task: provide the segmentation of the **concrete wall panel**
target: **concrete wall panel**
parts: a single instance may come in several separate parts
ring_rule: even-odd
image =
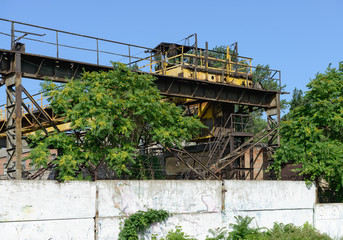
[[[155,234],[158,236],[157,239],[164,237],[168,234],[168,231],[175,230],[177,226],[181,226],[183,232],[196,238],[197,239],[205,239],[207,235],[210,235],[208,231],[210,229],[214,229],[220,227],[222,224],[222,217],[221,213],[193,213],[189,214],[180,214],[174,215],[169,218],[164,222],[155,224],[149,229],[148,233],[143,236],[145,240],[151,240],[151,234]]]
[[[1,240],[49,240],[47,239],[54,240],[94,240],[94,219],[74,219],[72,220],[52,220],[44,221],[2,222],[0,224],[0,228]]]
[[[84,181],[76,181],[63,183],[59,183],[55,181],[0,181],[0,201],[1,205],[0,210],[0,221],[4,221],[56,219],[81,218],[87,218],[94,217],[95,213],[95,185],[92,183]]]
[[[114,240],[118,239],[118,235],[120,231],[120,224],[123,220],[117,217],[113,217],[115,218],[102,218],[98,219],[97,236],[97,240]]]
[[[162,237],[179,225],[183,226],[183,231],[200,239],[204,239],[210,229],[225,226],[235,222],[235,215],[254,217],[253,223],[257,226],[272,228],[273,222],[290,223],[301,225],[307,222],[314,224],[322,232],[328,233],[331,237],[343,237],[343,204],[317,204],[314,208],[315,196],[315,186],[306,186],[304,182],[284,181],[223,181],[226,192],[222,192],[223,188],[222,181],[160,181],[100,181],[96,182],[76,181],[64,183],[60,183],[53,181],[0,181],[0,239],[112,239],[116,239],[119,233],[120,217],[124,217],[141,210],[145,210],[149,208],[168,210],[173,215],[164,223],[158,223],[152,226],[145,238],[150,240],[150,234],[155,233]],[[95,222],[97,222],[97,238],[94,235]],[[95,221],[97,210],[100,217]],[[224,211],[221,211],[224,203]],[[315,207],[315,215],[312,213]]]
[[[150,240],[152,235],[153,234],[158,236],[157,239],[167,236],[168,231],[175,230],[177,226],[182,226],[182,231],[186,233],[199,239],[205,239],[209,234],[208,230],[217,228],[222,225],[222,217],[221,213],[193,213],[189,214],[179,214],[173,215],[164,222],[153,224],[144,235],[142,239]],[[98,230],[98,240],[111,240],[118,239],[119,229],[120,224],[123,220],[119,218],[115,217],[116,218],[107,218],[99,219]]]
[[[129,215],[139,210],[144,210],[148,208],[168,210],[171,213],[185,213],[208,212],[221,212],[221,181],[178,181],[172,180],[168,181],[162,180],[156,180],[154,181],[101,181],[97,182],[99,201],[98,199],[99,213],[99,217],[115,217],[123,215]]]
[[[315,227],[320,231],[327,234],[332,237],[343,237],[343,203],[336,203],[334,204],[316,204],[315,209]]]
[[[245,210],[243,211],[252,210],[267,210],[290,209],[313,209],[315,203],[316,195],[315,187],[313,184],[308,186],[302,181],[240,181],[224,180],[225,194],[225,209],[232,211]]]

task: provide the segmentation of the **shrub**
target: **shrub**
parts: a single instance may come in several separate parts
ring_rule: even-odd
[[[166,237],[161,239],[162,240],[196,240],[196,239],[188,235],[183,232],[182,233],[182,228],[179,226],[177,226],[175,231],[173,230],[169,231]]]
[[[212,237],[207,237],[206,240],[329,240],[331,239],[328,235],[319,233],[314,227],[307,223],[302,226],[295,226],[294,224],[290,224],[274,223],[273,229],[261,228],[255,228],[249,227],[253,219],[253,218],[246,216],[247,217],[236,216],[236,224],[229,224],[233,230],[229,232],[224,228],[218,228],[214,230],[210,229],[209,231],[212,235]],[[268,231],[262,232],[261,230],[264,229]]]
[[[212,235],[212,237],[207,236],[206,239],[207,240],[223,240],[227,239],[228,230],[224,227],[222,228],[210,229],[209,231]]]
[[[329,240],[331,239],[328,235],[319,233],[318,231],[309,224],[307,223],[302,226],[298,227],[293,224],[289,224],[275,223],[274,224],[273,228],[269,230],[264,234],[266,238],[260,238],[262,239],[266,239],[295,240]]]
[[[274,227],[270,229],[264,228],[255,228],[249,226],[254,218],[248,217],[236,216],[236,224],[229,224],[233,231],[229,232],[225,227],[221,228],[211,229],[209,231],[212,236],[211,237],[207,236],[205,240],[332,240],[328,235],[319,233],[314,227],[307,223],[302,226],[295,226],[294,224],[290,224],[274,223]],[[190,236],[183,232],[180,226],[179,226],[174,230],[169,231],[166,237],[159,240],[196,240],[194,237]],[[128,240],[133,239],[139,239],[137,238],[127,238]],[[156,237],[152,238],[152,239],[156,240]],[[266,230],[264,232],[261,230]]]
[[[243,218],[242,216],[235,216],[236,222],[238,223],[234,224],[230,224],[230,225],[233,230],[229,234],[228,240],[233,240],[250,239],[251,237],[252,236],[256,236],[260,235],[260,228],[253,228],[249,227],[250,224],[254,218],[249,217],[247,216]]]

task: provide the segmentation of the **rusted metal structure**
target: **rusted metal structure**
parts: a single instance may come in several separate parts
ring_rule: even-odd
[[[251,65],[251,58],[238,57],[237,44],[227,48],[226,52],[209,51],[207,42],[205,48],[198,47],[197,34],[185,38],[185,42],[194,39],[194,44],[179,44],[161,43],[156,48],[151,48],[57,30],[5,19],[0,20],[9,26],[9,33],[0,31],[0,36],[10,39],[11,45],[9,50],[0,49],[0,65],[1,83],[6,89],[6,105],[4,111],[0,113],[3,118],[0,122],[0,137],[2,146],[7,148],[7,161],[6,166],[8,175],[17,179],[22,179],[21,160],[22,144],[25,132],[33,131],[41,127],[47,135],[51,129],[63,130],[68,129],[63,120],[56,117],[49,107],[45,107],[41,98],[41,104],[22,86],[22,78],[42,80],[48,79],[57,82],[64,83],[78,77],[84,71],[109,70],[113,67],[102,64],[102,58],[107,59],[103,56],[120,57],[121,61],[135,70],[154,75],[156,79],[156,84],[162,95],[166,96],[169,100],[185,106],[189,114],[204,114],[200,118],[209,123],[209,131],[193,141],[200,144],[206,143],[202,151],[207,154],[208,162],[204,163],[200,161],[187,150],[178,148],[167,149],[170,153],[184,163],[199,178],[205,179],[222,178],[224,170],[229,171],[232,164],[257,143],[268,137],[271,148],[274,143],[278,132],[277,127],[280,120],[280,90],[266,90],[259,84],[253,81],[255,67]],[[243,110],[248,113],[257,109],[264,109],[268,117],[269,128],[254,136],[246,130],[249,119],[249,115],[242,114]],[[49,54],[36,54],[26,52],[24,42],[37,43],[51,46],[55,49]],[[70,57],[61,58],[65,49],[71,49],[94,54],[94,59],[87,58],[87,63]],[[279,70],[264,69],[269,73],[263,77],[277,81],[281,87],[281,74]],[[72,44],[69,38],[74,37],[87,40],[92,42],[94,47],[90,48]],[[113,48],[118,47],[122,50],[117,52],[108,50],[108,43]],[[203,170],[201,174],[195,167],[195,162]],[[241,138],[241,144],[235,145],[236,138]],[[240,123],[235,122],[240,117]],[[210,111],[212,116],[208,117]],[[30,29],[25,31],[21,29]]]

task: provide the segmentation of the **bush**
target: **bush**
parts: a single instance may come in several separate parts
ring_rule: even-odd
[[[253,228],[249,227],[250,223],[252,222],[253,218],[247,216],[243,218],[242,216],[235,216],[236,222],[238,223],[234,224],[230,224],[231,228],[232,226],[233,231],[230,232],[229,235],[228,239],[231,240],[251,239],[251,236],[258,236],[260,233],[261,228]]]
[[[217,228],[213,230],[211,228],[209,231],[212,235],[212,237],[207,236],[206,239],[207,240],[223,240],[227,239],[228,230],[224,227],[222,228]]]
[[[236,224],[229,224],[233,230],[229,232],[224,228],[218,228],[214,230],[210,229],[209,231],[212,235],[212,237],[207,237],[206,240],[329,240],[331,239],[328,235],[319,233],[317,230],[307,223],[300,227],[293,224],[289,224],[275,223],[272,229],[262,228],[255,228],[249,227],[253,219],[253,218],[246,216],[247,217],[236,216]],[[263,229],[268,230],[263,232],[262,231]]]
[[[319,233],[318,231],[309,224],[307,223],[302,226],[298,227],[293,224],[282,224],[274,223],[274,224],[273,228],[264,233],[264,238],[258,238],[262,240],[266,239],[270,240],[274,239],[287,240],[329,240],[331,239],[328,235]]]
[[[167,236],[166,237],[161,239],[162,240],[196,240],[196,239],[188,235],[183,232],[182,233],[182,228],[179,226],[177,226],[175,231],[172,230],[168,232]]]
[[[233,231],[229,232],[225,227],[221,228],[211,229],[209,231],[212,236],[211,237],[207,236],[205,240],[332,240],[328,235],[319,233],[314,227],[307,223],[302,226],[295,226],[294,224],[290,224],[274,223],[274,227],[270,229],[264,228],[259,228],[249,227],[249,226],[254,218],[248,217],[236,216],[236,224],[229,224]],[[159,240],[197,240],[183,232],[179,225],[175,230],[169,231],[166,237]]]

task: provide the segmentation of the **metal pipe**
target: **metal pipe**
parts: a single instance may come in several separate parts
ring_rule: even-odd
[[[11,28],[11,50],[14,44],[15,38],[14,28],[14,24],[12,21]]]
[[[150,53],[150,73],[152,73],[152,53]]]
[[[58,31],[56,31],[56,40],[57,54],[57,58],[59,58],[59,50],[58,37]]]
[[[97,53],[97,65],[99,65],[99,52],[98,39],[96,39]]]
[[[206,49],[205,56],[205,66],[206,76],[206,80],[208,80],[208,42],[206,42],[205,45]]]
[[[131,70],[131,57],[130,50],[130,46],[128,46],[129,62],[129,66]]]
[[[194,34],[195,38],[195,53],[196,57],[195,58],[195,63],[194,76],[196,80],[197,78],[197,70],[196,72],[197,67],[198,55],[197,57],[198,53],[197,55],[198,49],[197,35],[196,33]]]
[[[184,48],[182,45],[181,56],[181,68],[183,71],[184,65]]]

